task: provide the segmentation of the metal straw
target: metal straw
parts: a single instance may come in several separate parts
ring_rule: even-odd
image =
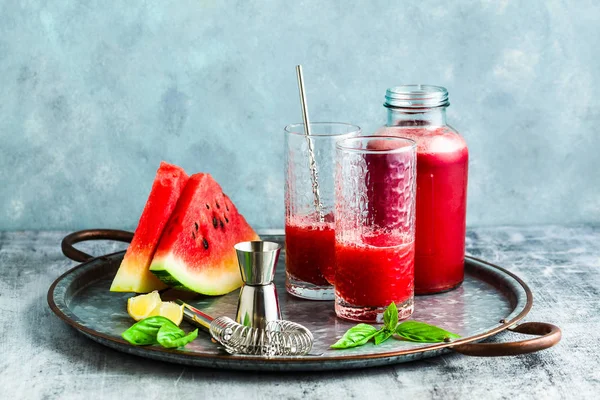
[[[314,204],[317,214],[319,222],[324,222],[324,218],[322,208],[322,204],[320,200],[317,166],[311,137],[310,124],[305,93],[302,69],[302,65],[297,65],[296,68],[298,84],[300,96],[300,100],[302,108],[302,112],[305,136],[307,141],[309,156],[309,164],[311,172],[312,189],[314,197]]]

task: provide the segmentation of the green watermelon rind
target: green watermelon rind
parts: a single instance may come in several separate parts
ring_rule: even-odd
[[[218,281],[215,276],[209,277],[205,273],[197,271],[191,274],[185,272],[189,270],[187,265],[177,257],[172,254],[168,254],[160,258],[155,257],[150,267],[150,271],[159,279],[171,288],[190,291],[205,295],[216,296],[226,294],[242,286],[242,280],[237,265],[230,269],[230,273],[224,273],[221,269],[218,275]]]

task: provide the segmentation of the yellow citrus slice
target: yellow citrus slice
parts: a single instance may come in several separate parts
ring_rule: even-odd
[[[184,307],[183,305],[179,305],[173,302],[162,302],[151,312],[149,316],[161,316],[165,317],[169,319],[177,325],[181,324],[183,317],[183,311]]]
[[[153,291],[153,292],[128,298],[127,305],[127,312],[135,321],[139,321],[149,316],[161,303],[161,299],[158,291]]]

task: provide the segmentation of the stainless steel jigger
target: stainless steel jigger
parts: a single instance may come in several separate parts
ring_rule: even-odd
[[[281,248],[279,244],[273,242],[259,241],[240,242],[234,246],[236,250],[242,279],[244,283],[240,291],[236,319],[238,323],[244,326],[265,330],[269,322],[280,320],[281,316],[275,284],[273,283],[276,266]]]

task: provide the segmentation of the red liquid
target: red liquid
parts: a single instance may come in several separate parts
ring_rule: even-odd
[[[454,288],[464,280],[464,260],[466,225],[466,207],[468,160],[468,151],[464,140],[457,133],[445,128],[439,128],[434,130],[409,128],[386,128],[386,134],[410,138],[417,141],[417,184],[416,207],[416,225],[415,294],[436,293]]]
[[[380,154],[376,153],[364,155],[368,173],[366,177],[367,196],[369,207],[368,211],[370,220],[375,226],[381,229],[390,230],[401,228],[404,223],[405,226],[410,214],[410,204],[405,201],[411,200],[409,188],[412,183],[407,173],[408,168],[414,168],[414,159],[406,154]],[[377,150],[392,150],[396,148],[393,142],[382,140],[370,140],[366,149]]]
[[[286,271],[296,279],[316,285],[321,286],[329,285],[333,281],[335,270],[335,231],[332,224],[323,225],[315,227],[308,225],[294,225],[286,223],[285,231],[286,265]]]
[[[381,236],[362,244],[336,243],[336,259],[335,286],[336,294],[351,305],[370,307],[386,307],[392,302],[401,303],[407,300],[413,295],[414,277],[413,271],[414,261],[414,242],[388,247],[379,247],[386,244],[387,238]]]

